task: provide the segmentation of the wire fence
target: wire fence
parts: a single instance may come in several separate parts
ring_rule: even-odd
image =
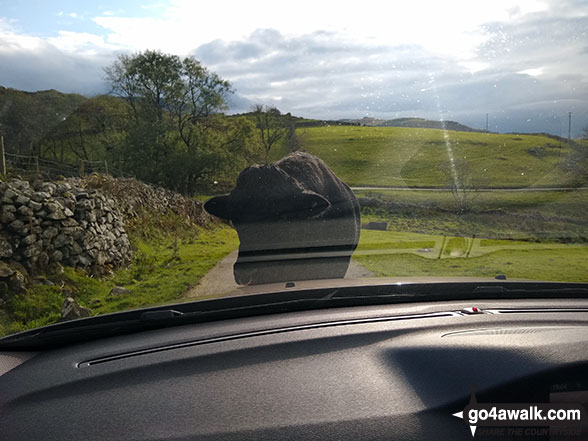
[[[1,157],[0,172],[5,175],[18,175],[22,177],[33,177],[31,176],[53,179],[60,177],[82,177],[89,174],[98,173],[120,178],[129,178],[134,176],[119,169],[113,166],[106,161],[94,161],[80,160],[77,165],[62,163],[31,155],[22,155],[4,152],[1,152]]]

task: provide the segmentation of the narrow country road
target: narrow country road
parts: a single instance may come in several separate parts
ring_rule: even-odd
[[[235,290],[240,286],[234,281],[233,270],[233,266],[237,258],[238,251],[234,250],[222,259],[200,280],[198,284],[194,286],[186,293],[185,297],[191,298],[205,295],[218,294],[224,294]]]
[[[215,294],[226,294],[237,290],[240,286],[234,281],[233,270],[233,266],[237,258],[238,251],[236,250],[226,256],[201,279],[199,283],[190,289],[185,295],[186,298],[190,298]],[[356,278],[373,277],[374,274],[361,265],[352,260],[346,274],[345,278]]]

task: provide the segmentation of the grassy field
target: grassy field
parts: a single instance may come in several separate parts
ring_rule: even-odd
[[[580,191],[523,193],[501,191],[477,193],[471,202],[470,211],[456,214],[454,197],[449,192],[381,190],[357,193],[359,197],[372,202],[372,206],[363,209],[362,222],[387,221],[389,231],[362,230],[361,242],[353,258],[379,276],[401,277],[418,276],[465,276],[492,277],[504,273],[510,278],[520,278],[562,281],[588,281],[588,223],[585,218],[588,211],[588,192]]]
[[[363,230],[359,249],[353,258],[378,276],[399,277],[437,276],[442,277],[487,277],[492,278],[499,274],[504,274],[509,279],[523,279],[588,282],[588,245],[579,245],[510,243],[486,247],[474,245],[471,254],[467,256],[468,239],[451,237],[435,241],[435,248],[415,248],[411,250],[404,249],[403,252],[392,252],[399,250],[383,246],[380,253],[374,252],[369,244],[374,242],[384,244],[392,240],[388,235],[396,233],[396,239],[409,243],[412,234],[408,233],[403,237],[399,237],[397,233],[370,231]],[[419,240],[433,239],[433,236],[424,235]],[[415,246],[421,245],[416,241]]]
[[[455,199],[450,192],[377,190],[379,191],[358,191],[356,196],[374,202],[374,208],[363,208],[362,218],[364,222],[375,221],[387,221],[390,229],[395,231],[414,232],[460,236],[473,236],[503,239],[546,240],[564,240],[570,242],[588,242],[588,222],[585,217],[588,212],[588,191],[578,191],[508,192],[504,191],[480,192],[471,195],[469,212],[457,213]]]
[[[480,187],[565,186],[576,180],[577,176],[570,161],[576,151],[566,144],[545,136],[477,133],[407,128],[383,127],[332,126],[298,129],[304,142],[304,150],[321,157],[335,172],[339,177],[351,186],[390,186],[445,187],[453,179],[448,165],[451,157],[457,166],[458,178]]]

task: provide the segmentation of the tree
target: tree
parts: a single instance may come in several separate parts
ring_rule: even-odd
[[[178,56],[163,54],[157,51],[146,51],[132,56],[124,54],[119,56],[117,60],[109,67],[105,67],[106,78],[111,85],[111,92],[127,100],[137,121],[141,119],[162,120],[167,104],[168,98],[178,86],[180,79],[181,62]]]
[[[588,126],[585,126],[582,131],[582,138],[586,140],[588,140]]]
[[[217,117],[227,107],[226,99],[232,90],[229,82],[210,72],[193,57],[184,58],[155,51],[146,51],[133,55],[122,55],[110,66],[105,68],[106,78],[110,82],[113,93],[125,99],[128,104],[134,123],[129,129],[122,158],[132,170],[139,178],[171,187],[181,187],[183,191],[192,191],[197,181],[208,174],[211,167],[224,168],[220,160],[229,160],[223,151],[229,146],[242,145],[248,134],[243,130],[235,129],[235,125]]]
[[[292,117],[290,113],[285,115],[287,118],[287,125],[286,144],[290,152],[295,152],[300,150],[304,144],[306,132],[301,134],[297,131],[295,118]]]
[[[252,107],[252,112],[256,126],[260,136],[261,145],[264,151],[265,162],[268,163],[271,149],[288,131],[288,125],[286,122],[284,117],[277,108],[272,106],[269,107],[257,104]]]
[[[477,196],[477,193],[481,183],[478,179],[476,179],[469,163],[464,161],[457,160],[443,164],[440,168],[446,179],[446,183],[451,192],[456,204],[456,211],[461,214],[471,210],[473,202]]]
[[[259,150],[254,138],[255,128],[252,122],[244,117],[228,117],[217,115],[209,118],[206,125],[197,126],[198,131],[194,133],[195,141],[189,149],[182,145],[162,165],[161,170],[165,177],[161,183],[170,188],[188,194],[198,190],[209,191],[211,185],[217,189],[221,187],[232,186],[232,182],[244,167],[259,160],[258,154]]]
[[[175,93],[170,96],[170,109],[176,119],[178,131],[184,144],[189,148],[194,139],[194,129],[196,125],[203,122],[209,117],[227,108],[226,97],[233,92],[229,82],[221,79],[217,74],[209,72],[194,58],[189,57],[184,59],[182,67],[182,83],[177,86]]]
[[[229,82],[221,79],[217,74],[210,72],[193,57],[187,57],[182,60],[177,56],[149,50],[132,56],[120,55],[113,65],[104,69],[113,93],[125,99],[129,103],[136,118],[150,119],[162,121],[168,112],[176,118],[180,132],[189,123],[194,123],[206,117],[226,109],[226,99],[232,90]]]

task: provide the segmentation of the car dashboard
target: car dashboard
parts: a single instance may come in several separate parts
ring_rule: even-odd
[[[463,410],[474,391],[479,402],[547,403],[554,393],[577,392],[583,397],[588,389],[588,301],[583,299],[484,300],[429,302],[302,311],[179,326],[96,340],[44,351],[24,352],[0,352],[0,424],[3,440],[238,440],[318,439],[323,440],[378,440],[473,439],[467,424],[452,414]],[[576,439],[587,439],[584,432]]]

